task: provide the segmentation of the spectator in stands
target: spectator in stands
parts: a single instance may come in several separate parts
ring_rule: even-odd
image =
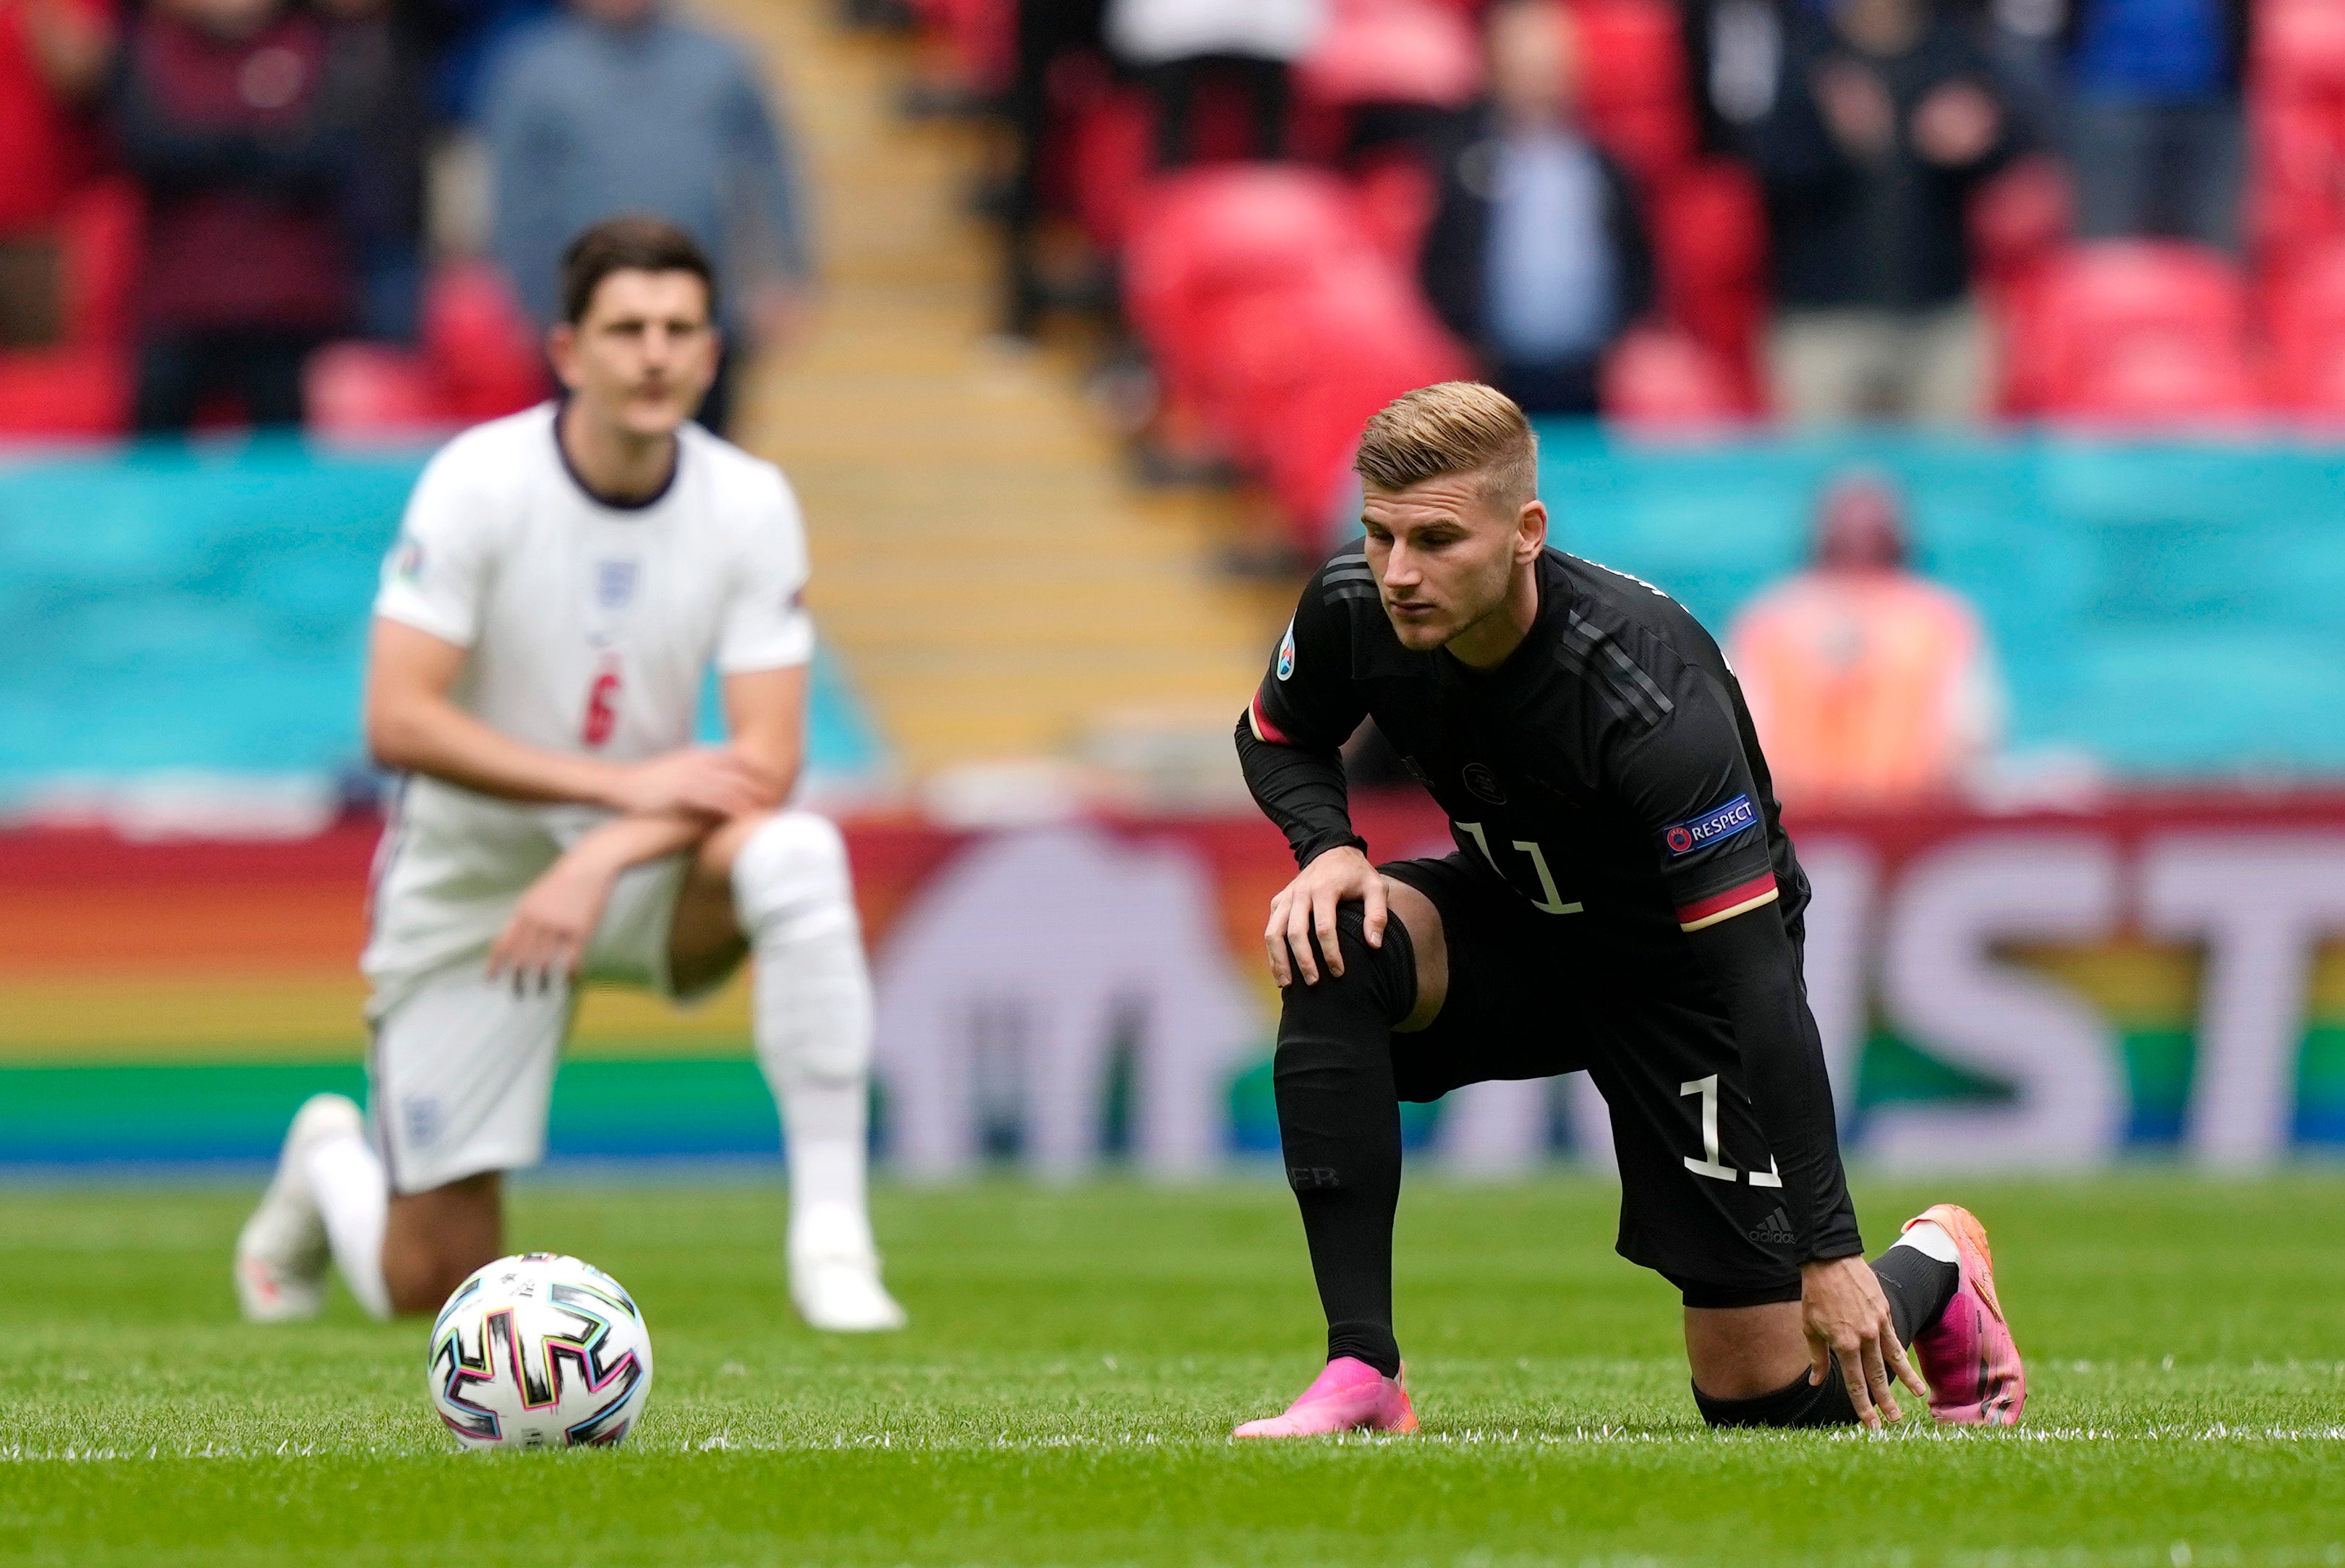
[[[62,323],[61,253],[56,228],[70,196],[97,164],[97,143],[89,115],[111,58],[114,35],[110,0],[18,0],[0,5],[0,349],[43,347],[56,340]]]
[[[340,217],[338,183],[350,166],[351,120],[333,96],[327,33],[314,15],[287,10],[279,0],[153,0],[130,34],[116,107],[124,157],[146,187],[148,210],[140,302],[137,428],[150,432],[186,430],[209,397],[231,395],[256,426],[298,425],[302,414],[301,369],[309,352],[351,324],[358,292],[354,267]]]
[[[718,261],[726,299],[725,362],[699,417],[713,430],[728,428],[743,354],[783,347],[804,315],[810,270],[807,218],[791,145],[750,57],[734,42],[673,14],[657,0],[574,0],[569,8],[517,37],[492,73],[482,102],[496,190],[494,253],[541,327],[558,319],[558,258],[571,237],[604,217],[629,210],[659,216],[685,229]]]
[[[431,128],[425,88],[428,52],[424,43],[391,0],[312,0],[328,30],[331,96],[343,108],[354,133],[350,140],[350,165],[340,184],[343,217],[360,278],[359,332],[369,338],[409,342],[417,337],[423,273],[424,158]]]
[[[1975,612],[1964,599],[1914,572],[1902,498],[1885,480],[1862,473],[1844,476],[1826,491],[1818,510],[1812,566],[1752,601],[1731,626],[1726,644],[1782,799],[1879,804],[1954,791],[1970,780],[1997,745],[2007,703],[1989,643]]]
[[[1195,157],[1196,101],[1200,86],[1217,78],[1241,86],[1251,102],[1254,157],[1278,157],[1284,154],[1291,66],[1315,43],[1325,25],[1325,0],[1108,0],[1104,28],[1107,44],[1118,59],[1136,71],[1154,101],[1156,116],[1156,161],[1160,169],[1184,166]]]
[[[1652,303],[1653,271],[1649,244],[1624,173],[1581,131],[1575,116],[1576,56],[1572,22],[1560,0],[1505,0],[1488,15],[1489,97],[1475,113],[1462,150],[1444,159],[1439,206],[1426,236],[1420,273],[1426,294],[1442,319],[1483,355],[1486,376],[1532,413],[1591,414],[1597,410],[1598,369],[1605,350]]]
[[[1025,339],[1034,337],[1045,302],[1045,291],[1036,266],[1034,241],[1042,209],[1041,174],[1051,116],[1050,85],[1054,67],[1067,56],[1101,49],[1104,0],[1017,0],[1014,71],[1007,107],[1017,144],[1014,163],[1001,197],[1005,234],[1005,284],[1001,329],[1008,338]]]
[[[1969,299],[1964,204],[1975,184],[2007,160],[2015,141],[1987,60],[1964,28],[1927,0],[1837,0],[1824,19],[1795,8],[1787,17],[1784,56],[1771,106],[1746,128],[1749,146],[1767,187],[1778,316],[1770,349],[1776,401],[1784,415],[1802,421],[1886,416],[1961,420],[1979,412],[1986,380],[1985,330]]]
[[[2238,246],[2240,191],[2244,181],[2244,129],[2240,89],[2248,12],[2247,0],[2074,0],[2066,18],[2071,157],[2076,173],[2078,232],[2087,238],[2152,235],[2188,238],[2233,251]]]
[[[507,45],[559,9],[560,0],[418,0],[408,15],[420,25],[428,45],[426,52],[431,106],[437,119],[464,125],[475,123],[482,114],[482,97],[488,79]]]

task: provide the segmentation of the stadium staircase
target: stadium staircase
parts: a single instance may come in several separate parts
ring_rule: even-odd
[[[1282,593],[1222,581],[1213,562],[1234,528],[1223,500],[1197,493],[1142,494],[1125,481],[1117,439],[1081,398],[1080,368],[1060,350],[1020,351],[989,340],[999,266],[995,236],[967,211],[966,193],[985,159],[985,132],[963,124],[905,119],[897,104],[915,65],[912,44],[844,30],[834,0],[703,0],[708,14],[765,53],[804,143],[824,277],[820,313],[798,348],[758,374],[746,402],[743,440],[791,474],[808,515],[815,572],[810,595],[823,630],[909,779],[1014,758],[1229,758],[1227,734],[1289,607]]]

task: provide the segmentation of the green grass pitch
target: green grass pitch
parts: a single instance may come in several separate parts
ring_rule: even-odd
[[[1124,1185],[883,1191],[878,1218],[913,1330],[877,1340],[820,1339],[795,1324],[780,1291],[778,1195],[758,1185],[528,1185],[514,1201],[513,1243],[574,1251],[609,1267],[642,1300],[655,1336],[658,1373],[645,1421],[623,1451],[485,1458],[460,1455],[425,1411],[419,1324],[371,1325],[341,1296],[318,1324],[258,1330],[234,1319],[225,1259],[250,1193],[217,1189],[0,1189],[0,1563],[1954,1563],[2002,1566],[2345,1562],[2345,1179],[2319,1175],[2248,1184],[2138,1175],[2071,1185],[1964,1182],[1859,1193],[1875,1246],[1931,1195],[1960,1196],[1988,1219],[2032,1385],[2027,1426],[2007,1433],[1708,1434],[1688,1400],[1672,1293],[1610,1254],[1610,1190],[1573,1179],[1493,1189],[1414,1182],[1401,1215],[1400,1322],[1426,1430],[1420,1436],[1237,1447],[1223,1437],[1233,1421],[1277,1408],[1314,1371],[1316,1315],[1290,1200],[1271,1177],[1185,1191]]]

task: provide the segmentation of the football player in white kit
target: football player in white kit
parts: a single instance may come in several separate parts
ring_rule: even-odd
[[[471,1271],[503,1253],[501,1173],[542,1159],[552,1081],[582,980],[636,985],[684,1001],[709,993],[747,956],[753,968],[756,1054],[784,1115],[789,1189],[787,1260],[792,1300],[814,1327],[845,1331],[900,1328],[905,1314],[882,1286],[864,1194],[871,996],[844,845],[829,821],[785,807],[801,761],[813,629],[801,602],[808,564],[797,502],[781,471],[687,421],[714,379],[718,357],[710,265],[688,237],[655,218],[600,222],[574,241],[563,261],[565,317],[548,337],[564,399],[464,432],[432,459],[415,486],[376,602],[364,719],[379,763],[405,776],[378,858],[364,971],[371,985],[369,1114],[342,1096],[316,1096],[295,1117],[272,1186],[239,1239],[234,1273],[246,1316],[267,1321],[314,1314],[330,1260],[373,1314],[431,1312]],[[731,739],[721,748],[693,744],[703,678],[715,665]]]

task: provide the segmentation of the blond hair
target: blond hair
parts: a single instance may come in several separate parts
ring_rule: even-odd
[[[1369,420],[1363,431],[1354,467],[1367,485],[1385,491],[1398,491],[1442,475],[1480,473],[1484,496],[1503,506],[1517,507],[1537,496],[1537,440],[1523,411],[1512,399],[1490,386],[1476,382],[1450,381],[1417,389],[1392,401]]]

